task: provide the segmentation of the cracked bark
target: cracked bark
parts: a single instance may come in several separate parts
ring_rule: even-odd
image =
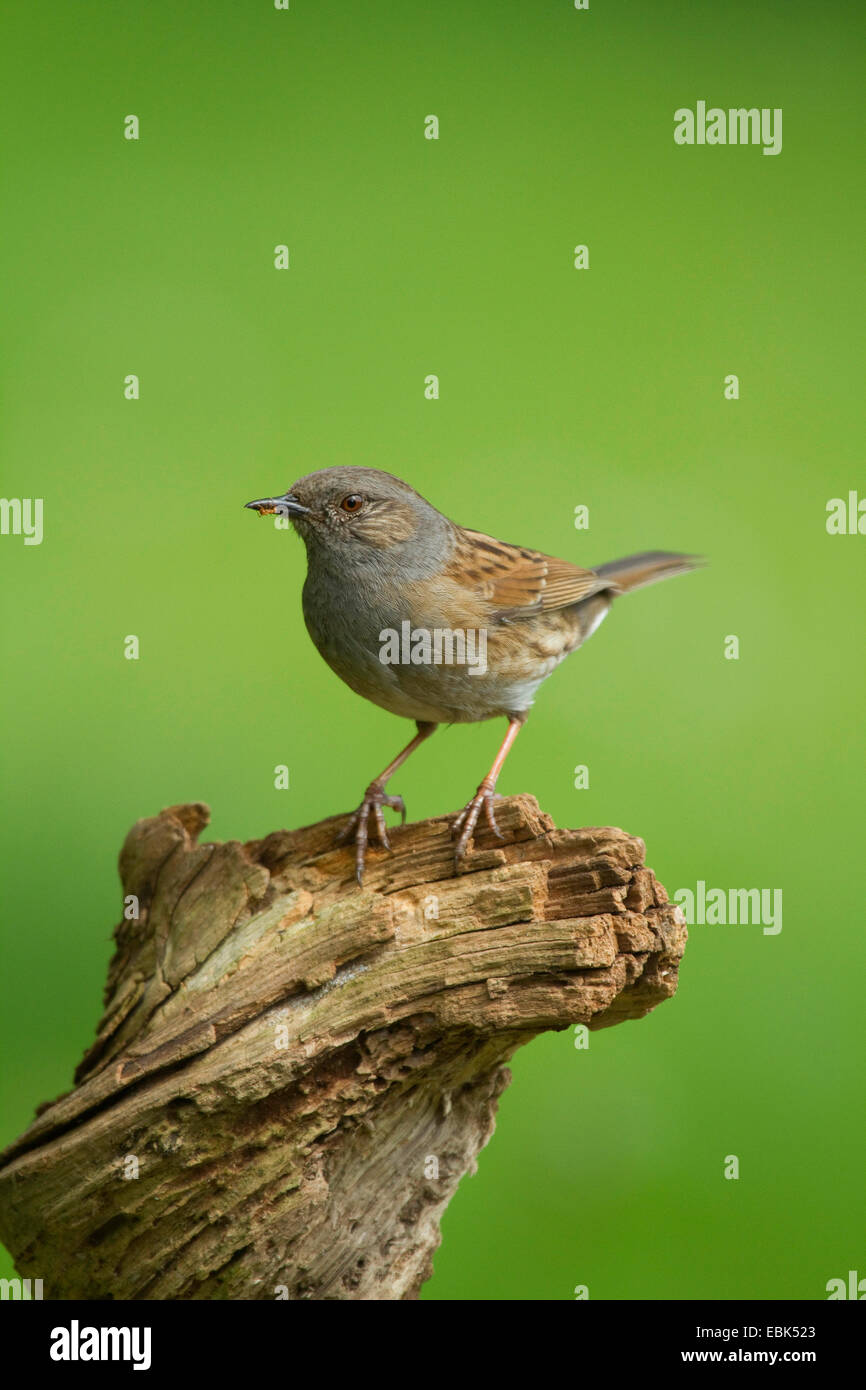
[[[119,858],[124,894],[138,898],[139,916],[118,925],[97,1037],[77,1069],[75,1090],[46,1105],[0,1161],[0,1232],[23,1277],[43,1277],[46,1297],[105,1299],[410,1299],[430,1275],[443,1210],[493,1132],[497,1098],[510,1080],[506,1059],[540,1031],[582,1023],[595,1030],[644,1015],[674,992],[687,932],[682,917],[644,863],[644,842],[615,828],[557,830],[529,795],[497,802],[503,845],[481,828],[464,873],[454,877],[448,818],[420,822],[392,832],[393,854],[371,851],[363,890],[354,884],[352,852],[332,847],[339,818],[249,843],[197,844],[209,816],[203,804],[175,806],[132,827]]]

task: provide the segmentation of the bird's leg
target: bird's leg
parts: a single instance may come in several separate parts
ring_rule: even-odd
[[[416,721],[418,733],[410,742],[366,789],[362,803],[337,838],[337,843],[342,844],[354,837],[356,849],[356,876],[359,886],[362,882],[366,850],[369,837],[369,820],[372,812],[376,834],[379,840],[386,850],[390,848],[382,807],[387,806],[400,811],[403,824],[406,818],[405,806],[401,796],[390,796],[385,793],[385,784],[397,769],[402,766],[415,749],[435,731],[437,724],[430,722]]]
[[[508,728],[490,771],[480,784],[475,795],[456,818],[452,830],[461,832],[455,850],[455,865],[458,866],[465,855],[483,805],[487,823],[497,838],[503,838],[496,824],[493,808],[494,790],[505,759],[526,717],[510,716]]]

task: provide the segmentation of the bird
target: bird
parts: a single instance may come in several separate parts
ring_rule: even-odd
[[[302,592],[303,617],[310,637],[327,664],[354,692],[393,714],[415,721],[416,734],[368,786],[360,804],[338,836],[341,845],[354,840],[356,881],[362,886],[368,846],[374,836],[385,850],[391,849],[383,807],[407,817],[403,798],[385,791],[390,778],[438,727],[505,717],[508,727],[490,769],[453,822],[455,872],[462,868],[481,814],[494,835],[502,839],[494,812],[495,787],[507,756],[531,709],[537,689],[556,667],[594,633],[617,598],[643,586],[697,568],[702,557],[663,551],[645,552],[589,568],[455,524],[402,479],[376,468],[339,464],[306,474],[281,494],[245,503],[256,514],[285,518],[306,545],[307,573]]]

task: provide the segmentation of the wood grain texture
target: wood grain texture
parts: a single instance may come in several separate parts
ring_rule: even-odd
[[[46,1106],[0,1160],[0,1232],[22,1276],[43,1278],[46,1297],[117,1299],[409,1299],[430,1275],[443,1210],[493,1132],[497,1099],[511,1077],[504,1062],[538,1032],[584,1022],[592,1030],[642,1016],[674,993],[687,933],[682,916],[645,865],[643,841],[612,828],[557,830],[529,795],[497,801],[502,845],[483,829],[461,875],[454,877],[449,818],[424,821],[392,832],[393,853],[371,849],[363,889],[356,887],[353,854],[332,844],[342,817],[249,843],[197,844],[209,814],[202,804],[173,807],[132,827],[119,858],[124,893],[139,898],[139,919],[118,925],[97,1037],[77,1069],[75,1089]]]

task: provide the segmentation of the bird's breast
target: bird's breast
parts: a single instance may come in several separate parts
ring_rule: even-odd
[[[426,584],[360,586],[348,591],[346,585],[321,572],[309,574],[303,590],[304,617],[312,640],[327,663],[352,690],[374,703],[404,717],[435,722],[473,722],[530,708],[539,685],[582,640],[584,625],[573,608],[509,622],[492,621],[470,594],[458,595],[448,587]]]

